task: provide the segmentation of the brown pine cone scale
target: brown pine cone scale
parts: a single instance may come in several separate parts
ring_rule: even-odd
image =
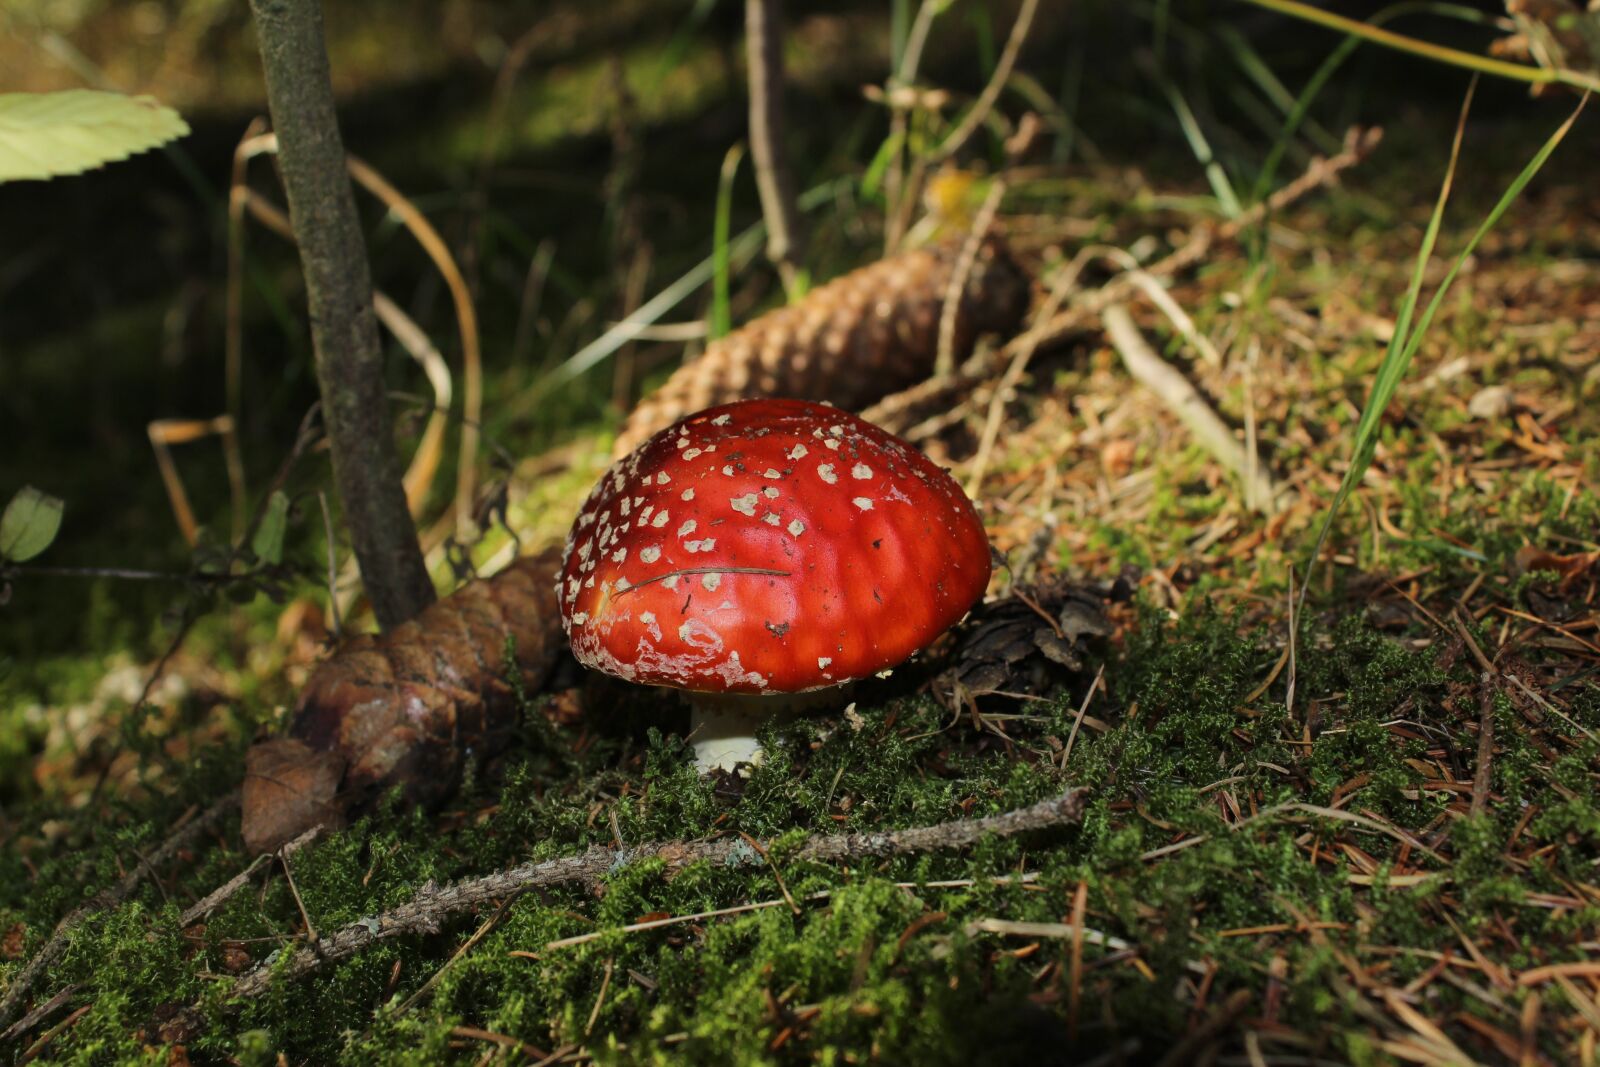
[[[529,691],[541,685],[561,644],[554,585],[560,560],[557,552],[520,559],[490,579],[471,582],[387,634],[352,638],[314,671],[301,692],[288,736],[259,742],[248,751],[242,800],[244,841],[254,853],[274,849],[318,823],[335,826],[386,790],[398,784],[414,803],[435,803],[454,789],[466,758],[487,756],[505,746],[519,711],[505,676],[507,639],[514,643],[514,666]]]
[[[625,422],[613,447],[614,456],[626,455],[659,430],[696,411],[738,399],[768,395],[827,402],[854,411],[928,376],[937,355],[941,310],[964,244],[959,238],[882,259],[816,288],[798,303],[776,309],[709,345],[701,356],[680,368],[653,394],[645,398]],[[986,332],[1012,333],[1023,319],[1030,297],[1030,281],[996,237],[984,241],[968,274],[955,318],[954,351],[958,359],[968,353],[978,336]]]

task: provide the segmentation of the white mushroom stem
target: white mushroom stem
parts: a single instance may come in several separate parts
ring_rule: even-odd
[[[720,770],[732,771],[739,763],[759,764],[762,756],[762,748],[754,733],[763,723],[764,717],[744,710],[695,701],[692,706],[690,738],[695,752],[696,764],[701,772]]]
[[[783,726],[803,712],[837,704],[845,687],[834,686],[800,693],[781,693],[766,695],[690,693],[691,721],[689,738],[694,748],[697,768],[703,773],[719,770],[732,771],[740,764],[760,765],[764,751],[755,735],[764,725]]]

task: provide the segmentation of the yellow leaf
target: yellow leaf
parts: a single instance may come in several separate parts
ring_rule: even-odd
[[[48,93],[0,93],[0,183],[75,174],[161,145],[187,134],[190,129],[178,113],[147,96],[135,97],[95,90],[71,90]]]

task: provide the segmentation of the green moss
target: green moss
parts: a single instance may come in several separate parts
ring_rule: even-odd
[[[1453,695],[1472,678],[1439,669],[1437,649],[1411,649],[1349,620],[1321,641],[1310,623],[1302,636],[1295,707],[1284,706],[1285,677],[1255,695],[1279,653],[1230,614],[1201,604],[1173,623],[1147,609],[1107,675],[1108,695],[1094,713],[1109,729],[1081,728],[1064,769],[1046,740],[1069,735],[1077,705],[1064,698],[1005,724],[1012,743],[972,731],[928,699],[898,699],[859,708],[859,728],[824,716],[768,736],[770,757],[735,800],[717,793],[676,736],[598,719],[580,753],[569,736],[533,726],[503,764],[477,776],[446,818],[391,807],[300,852],[291,863],[306,916],[323,933],[402,903],[421,885],[615,841],[635,842],[741,831],[768,840],[780,870],[697,866],[669,877],[658,862],[620,866],[600,893],[565,886],[517,897],[472,952],[448,961],[494,910],[447,920],[439,933],[392,940],[244,1005],[224,1006],[215,992],[241,950],[260,960],[304,932],[299,909],[281,875],[233,898],[198,930],[176,930],[177,909],[248,862],[216,845],[77,936],[50,984],[79,983],[90,1012],[52,1045],[68,1062],[138,1061],[177,1005],[204,1004],[206,1025],[181,1037],[196,1053],[265,1063],[281,1049],[294,1062],[470,1062],[486,1048],[451,1031],[461,1025],[506,1034],[545,1050],[583,1043],[606,1063],[735,1062],[1027,1062],[1068,1040],[1068,940],[976,932],[976,919],[1062,923],[1078,883],[1087,886],[1088,926],[1134,943],[1149,973],[1087,945],[1077,1048],[1105,1051],[1131,1036],[1157,1049],[1188,1027],[1188,1011],[1171,990],[1204,961],[1216,991],[1262,987],[1275,956],[1294,978],[1277,1009],[1285,1023],[1339,1036],[1330,1052],[1358,1062],[1369,1055],[1360,1012],[1328,983],[1345,979],[1343,959],[1379,944],[1437,953],[1455,944],[1441,907],[1512,967],[1579,940],[1599,915],[1528,906],[1529,892],[1562,893],[1600,842],[1600,809],[1583,786],[1599,750],[1591,742],[1542,767],[1509,702],[1498,704],[1495,790],[1513,801],[1447,824],[1435,878],[1389,882],[1401,848],[1393,836],[1283,808],[1238,829],[1225,797],[1258,812],[1293,800],[1328,806],[1341,786],[1358,797],[1347,807],[1419,835],[1438,820],[1448,796],[1427,790],[1396,725],[1474,723]],[[1012,809],[1072,783],[1092,790],[1082,827],[1025,839],[986,842],[966,854],[932,854],[837,867],[791,858],[803,834],[912,825]],[[175,813],[171,802],[108,830],[85,821],[27,874],[10,858],[0,923],[25,922],[31,947],[90,888],[109,883]],[[1561,843],[1524,870],[1507,862],[1503,845],[1526,802],[1540,809],[1522,830],[1524,844]],[[769,905],[730,916],[625,933],[642,916],[687,915],[755,902]],[[1381,866],[1370,885],[1352,882],[1338,843],[1352,842]],[[1229,934],[1308,918],[1333,925],[1321,937]],[[1430,957],[1387,959],[1394,982],[1420,975]],[[1600,698],[1586,690],[1572,708],[1581,723],[1600,721]],[[1491,923],[1514,914],[1519,944],[1495,944]],[[443,968],[432,991],[402,1012],[402,1002]],[[898,888],[940,879],[977,879],[956,888]],[[1029,885],[984,881],[1026,869],[1037,879]],[[1312,744],[1295,744],[1313,713]],[[1435,1011],[1463,994],[1445,988]]]

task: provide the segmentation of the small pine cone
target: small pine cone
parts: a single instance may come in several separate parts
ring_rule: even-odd
[[[396,784],[417,804],[440,800],[453,789],[468,754],[481,758],[504,746],[520,712],[506,679],[505,649],[510,639],[522,683],[531,689],[542,683],[562,643],[554,590],[560,554],[551,552],[519,560],[489,580],[471,582],[385,635],[354,637],[317,668],[302,689],[288,736],[256,743],[247,753],[242,802],[242,835],[251,852],[270,851],[318,823],[340,825],[347,815]]]
[[[709,345],[699,358],[683,366],[629,415],[613,447],[614,456],[627,455],[655,433],[688,414],[718,404],[753,396],[776,396],[829,402],[852,411],[928,376],[937,356],[941,310],[964,240],[956,239],[875,262],[813,290],[799,303],[776,309]],[[955,322],[954,354],[961,359],[983,332],[1012,332],[1020,324],[1030,297],[1030,281],[997,237],[985,240],[967,278]]]

